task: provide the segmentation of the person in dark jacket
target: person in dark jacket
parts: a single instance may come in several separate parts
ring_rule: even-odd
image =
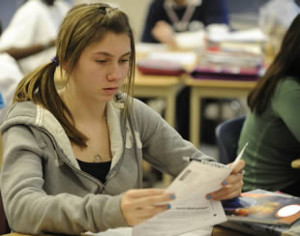
[[[160,42],[165,43],[169,43],[173,41],[175,32],[195,31],[203,28],[211,24],[225,24],[229,25],[229,20],[227,7],[224,0],[154,0],[150,5],[143,32],[141,42],[158,43]]]
[[[195,31],[203,29],[211,24],[226,24],[229,28],[229,19],[227,6],[225,0],[153,0],[149,7],[148,13],[145,24],[142,36],[141,41],[147,43],[164,43],[172,46],[176,46],[175,38],[175,34],[180,32]],[[185,87],[178,95],[176,101],[176,119],[177,123],[176,128],[183,138],[189,139],[189,103],[190,91],[189,87]],[[202,106],[204,110],[206,104],[212,101],[208,99],[204,99]],[[203,137],[208,135],[202,135]]]

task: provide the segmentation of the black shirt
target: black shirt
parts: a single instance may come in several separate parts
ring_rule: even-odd
[[[105,183],[106,179],[106,177],[110,169],[111,163],[111,161],[107,162],[101,162],[97,163],[91,162],[84,162],[80,160],[77,159],[78,162],[81,169],[82,170],[91,175],[99,180],[103,183]]]
[[[220,23],[229,24],[229,18],[227,6],[225,0],[202,0],[202,5],[197,6],[189,22],[190,23],[197,21],[201,22],[205,27],[210,24],[215,23]],[[153,0],[149,6],[148,13],[144,27],[144,32],[143,30],[141,41],[151,43],[158,43],[158,41],[153,37],[151,32],[155,25],[158,21],[162,20],[172,25],[172,23],[164,7],[165,0]],[[181,21],[187,7],[178,7],[174,9],[177,16]]]

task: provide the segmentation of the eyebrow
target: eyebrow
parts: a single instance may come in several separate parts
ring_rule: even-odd
[[[110,56],[108,57],[113,57],[113,55],[109,53],[105,52],[103,52],[99,51],[101,52],[96,52],[95,54],[99,55]],[[130,51],[128,52],[127,52],[120,56],[122,57],[131,55],[131,51]]]

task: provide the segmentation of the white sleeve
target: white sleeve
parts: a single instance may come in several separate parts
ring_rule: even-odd
[[[10,23],[1,36],[0,43],[0,49],[5,49],[13,46],[21,47],[30,45],[34,39],[35,31],[36,24],[38,24],[38,14],[40,14],[34,10],[36,9],[31,9],[31,4],[25,4],[17,10]]]
[[[3,100],[4,104],[4,107],[0,109],[0,124],[2,123],[7,110],[12,101],[13,96],[15,92],[17,85],[22,78],[23,76],[16,62],[13,58],[6,54],[0,54],[0,92],[2,95]]]

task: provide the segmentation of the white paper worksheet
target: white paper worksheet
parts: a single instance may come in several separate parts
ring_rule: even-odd
[[[170,201],[171,208],[136,226],[132,230],[132,235],[135,236],[170,236],[181,235],[188,232],[192,232],[198,230],[224,222],[227,220],[222,206],[221,201],[207,200],[205,195],[221,188],[221,184],[233,170],[241,158],[248,144],[247,142],[235,160],[230,167],[217,162],[201,161],[192,161],[177,177],[166,190],[166,192],[175,194],[177,200],[173,201]]]
[[[94,233],[89,232],[89,233],[82,234],[80,235],[85,235],[104,236],[132,236],[132,228],[130,227],[123,227],[119,228],[109,229],[108,230],[104,232]],[[211,227],[205,227],[195,231],[182,234],[179,236],[211,236],[212,234],[213,228]]]
[[[232,170],[231,168],[219,163],[201,161],[192,161],[171,184],[165,192],[174,193],[176,197],[176,201],[170,201],[171,208],[165,212],[161,213],[150,219],[138,225],[133,228],[133,236],[140,236],[138,235],[149,236],[161,235],[168,236],[179,235],[183,233],[193,231],[200,228],[214,225],[226,221],[226,217],[220,201],[208,200],[206,199],[205,195],[221,188],[221,183],[229,175]]]

